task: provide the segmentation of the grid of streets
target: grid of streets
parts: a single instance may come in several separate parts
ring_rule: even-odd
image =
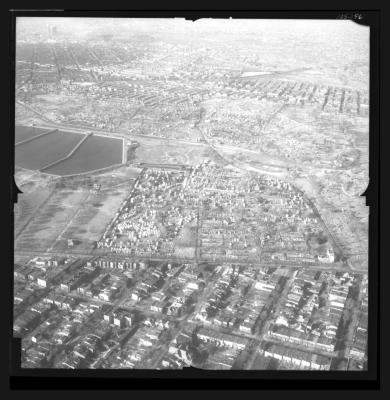
[[[189,26],[185,21],[136,21],[132,27],[126,22],[71,20],[34,22],[24,18],[17,26],[16,71],[15,181],[22,192],[15,207],[14,336],[22,337],[22,368],[93,368],[178,369],[188,366],[206,369],[361,370],[367,367],[368,274],[368,211],[361,196],[368,182],[368,34],[364,27],[346,25],[344,21],[324,21],[321,33],[308,21],[292,21],[294,36],[273,25],[240,25],[238,20],[227,30],[222,21]],[[301,43],[301,54],[297,60],[295,44]]]

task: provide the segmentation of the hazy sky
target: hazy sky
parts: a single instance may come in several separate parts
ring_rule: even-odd
[[[201,19],[194,22],[186,20],[182,18],[114,18],[84,18],[38,17],[17,17],[17,30],[33,30],[37,32],[45,30],[49,24],[55,25],[60,29],[67,32],[72,32],[83,31],[87,29],[105,29],[114,28],[145,31],[151,31],[164,28],[168,29],[174,27],[183,30],[225,31],[244,32],[260,30],[266,30],[283,32],[287,35],[296,32],[312,34],[321,31],[331,34],[332,32],[337,33],[353,34],[358,32],[364,35],[368,35],[369,28],[359,25],[352,21],[344,20],[295,20],[259,19],[255,20],[233,19]]]

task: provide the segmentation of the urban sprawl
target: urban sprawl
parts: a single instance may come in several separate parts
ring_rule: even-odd
[[[180,369],[189,366],[205,369],[302,370],[362,370],[367,368],[368,308],[368,211],[363,194],[368,182],[368,46],[368,30],[344,20],[324,29],[329,39],[302,31],[297,21],[291,37],[269,25],[203,22],[134,20],[134,24],[108,20],[85,22],[55,18],[33,23],[24,17],[17,26],[16,63],[16,148],[15,182],[21,190],[15,208],[14,297],[14,336],[22,339],[22,368]],[[38,148],[46,153],[46,159],[36,156]]]

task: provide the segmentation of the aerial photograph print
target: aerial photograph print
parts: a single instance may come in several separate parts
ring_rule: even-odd
[[[189,366],[204,370],[368,371],[368,275],[369,211],[364,194],[369,184],[369,117],[370,27],[344,19],[223,19],[72,17],[17,16],[16,21],[15,54],[15,145],[14,180],[20,192],[14,207],[14,238],[13,337],[21,339],[21,369],[180,370]]]

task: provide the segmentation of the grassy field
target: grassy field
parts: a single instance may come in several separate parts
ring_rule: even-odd
[[[72,219],[79,208],[83,205],[89,194],[87,191],[71,191],[61,190],[52,195],[43,208],[39,209],[30,222],[20,235],[15,241],[15,248],[22,250],[40,250],[45,251],[52,246],[57,238],[67,226]]]
[[[15,206],[15,248],[22,250],[47,250],[51,245],[53,250],[62,251],[92,251],[95,241],[99,239],[122,202],[129,194],[135,181],[141,169],[125,166],[115,170],[100,174],[89,178],[89,184],[83,184],[81,177],[61,178],[17,168],[15,172],[15,182],[23,193],[18,195],[18,202]],[[92,187],[90,181],[100,186],[100,191],[96,193],[89,191]],[[74,247],[68,249],[68,239],[73,239]],[[57,181],[62,179],[63,183],[54,190]]]
[[[68,188],[75,190],[80,189],[90,189],[95,184],[100,186],[100,190],[111,189],[126,183],[130,184],[131,181],[137,178],[142,169],[133,167],[131,166],[123,165],[114,169],[109,169],[104,172],[99,172],[92,174],[76,175],[69,177],[55,177],[59,182],[58,187],[59,189]],[[50,176],[49,174],[44,176]]]
[[[22,192],[26,194],[35,189],[36,186],[47,187],[57,180],[59,178],[52,176],[44,175],[37,171],[28,170],[20,168],[15,165],[15,170],[14,177],[15,183]]]
[[[196,224],[195,220],[192,224],[188,224],[183,227],[180,232],[178,237],[174,240],[175,252],[175,256],[182,257],[195,257],[196,237]]]
[[[27,194],[19,194],[18,198],[18,202],[14,206],[14,213],[15,233],[16,235],[22,230],[24,226],[33,215],[38,209],[49,197],[52,191],[50,188],[43,188],[38,186]]]
[[[241,149],[230,148],[226,147],[216,146],[216,149],[229,160],[233,161],[231,162],[237,161],[251,164],[255,167],[263,164],[278,167],[285,168],[293,165],[293,163],[280,157],[275,157],[264,153]]]
[[[55,183],[54,185],[55,178],[48,176],[43,176],[39,173],[32,171],[16,168],[14,177],[15,183],[18,188],[22,193],[19,193],[17,197],[17,202],[14,206],[14,221],[15,233],[17,236],[20,232],[39,209],[49,198],[54,189]]]
[[[71,115],[79,112],[84,109],[88,108],[90,103],[85,101],[85,99],[83,96],[73,95],[69,95],[46,94],[34,96],[33,103],[33,107],[41,111],[45,111],[45,115]]]
[[[95,194],[91,194],[88,198],[82,205],[78,213],[62,236],[65,238],[76,239],[76,240],[89,242],[99,240],[109,222],[110,223],[121,204],[131,191],[132,187],[128,182],[115,188],[115,190],[109,190],[101,191]]]

